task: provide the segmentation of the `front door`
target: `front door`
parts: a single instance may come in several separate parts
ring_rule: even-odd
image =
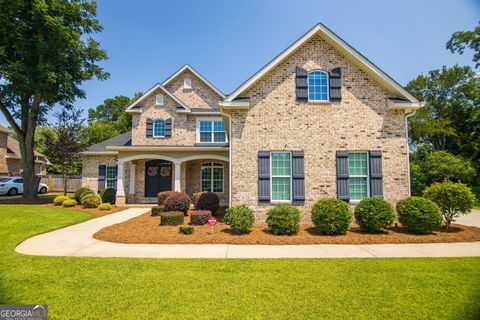
[[[145,167],[145,197],[156,197],[159,192],[172,190],[172,162],[163,160],[152,160],[146,162]]]

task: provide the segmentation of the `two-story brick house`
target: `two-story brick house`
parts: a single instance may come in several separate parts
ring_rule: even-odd
[[[259,222],[264,221],[266,210],[276,203],[291,203],[299,207],[307,220],[313,202],[324,197],[338,197],[353,204],[365,197],[378,196],[394,202],[409,195],[409,172],[407,126],[406,118],[422,104],[391,78],[322,24],[318,24],[276,57],[229,95],[225,96],[192,68],[187,65],[162,83],[156,85],[126,109],[133,115],[132,132],[125,134],[91,147],[85,153],[83,169],[84,185],[97,190],[108,186],[117,187],[117,201],[131,203],[152,201],[157,191],[168,190],[185,191],[190,194],[202,190],[218,192],[224,204],[232,205],[245,204],[255,210]]]

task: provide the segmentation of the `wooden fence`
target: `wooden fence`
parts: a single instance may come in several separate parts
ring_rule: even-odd
[[[41,176],[41,183],[45,183],[48,187],[50,192],[59,192],[63,191],[64,187],[63,182],[63,175],[50,175],[48,176]],[[74,192],[82,187],[82,176],[67,176],[67,192]]]

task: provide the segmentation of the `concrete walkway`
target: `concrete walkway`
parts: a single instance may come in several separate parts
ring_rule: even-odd
[[[94,219],[68,227],[33,237],[18,245],[16,249],[18,253],[33,255],[56,256],[109,257],[160,258],[354,258],[395,257],[447,257],[480,256],[480,242],[462,243],[401,244],[344,245],[321,244],[317,245],[220,245],[213,244],[205,245],[137,244],[125,244],[105,242],[92,238],[94,233],[105,227],[128,220],[149,211],[149,208],[132,208],[116,213]],[[476,222],[480,222],[480,212],[477,220],[473,218]]]

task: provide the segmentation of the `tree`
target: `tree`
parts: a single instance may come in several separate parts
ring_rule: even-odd
[[[426,176],[429,184],[436,182],[441,182],[445,180],[449,180],[455,182],[462,182],[468,185],[472,183],[475,179],[476,173],[470,161],[464,159],[460,156],[456,156],[446,151],[438,150],[439,151],[434,151],[427,156],[425,160],[421,163],[422,171]]]
[[[90,124],[82,129],[81,134],[81,140],[84,146],[90,146],[97,143],[104,141],[118,135],[119,133],[111,121],[102,121],[100,122],[95,122]]]
[[[447,44],[447,48],[453,53],[457,52],[462,55],[467,47],[473,50],[474,52],[473,60],[476,64],[476,68],[480,68],[480,24],[472,31],[463,31],[455,32],[450,39]]]
[[[69,109],[77,97],[84,98],[86,93],[80,88],[81,82],[94,78],[102,80],[108,78],[108,73],[104,72],[96,63],[107,58],[106,52],[100,48],[99,43],[87,35],[96,32],[100,32],[102,28],[96,17],[96,3],[78,0],[41,0],[37,1],[25,0],[0,0],[0,109],[18,137],[22,159],[24,183],[24,198],[31,199],[36,198],[39,178],[35,176],[34,163],[34,134],[38,125],[44,123],[47,112],[57,105]]]
[[[421,168],[417,163],[411,162],[410,165],[410,170],[411,188],[411,192],[413,196],[421,196],[424,189],[425,189],[426,185],[426,178]]]
[[[81,158],[80,152],[83,150],[83,146],[80,141],[80,131],[83,125],[83,121],[81,118],[81,109],[73,109],[69,111],[64,110],[57,114],[57,122],[54,136],[45,142],[46,150],[46,155],[50,161],[58,165],[63,176],[64,188],[64,193],[66,196],[67,190],[67,176],[70,175],[77,174]]]

